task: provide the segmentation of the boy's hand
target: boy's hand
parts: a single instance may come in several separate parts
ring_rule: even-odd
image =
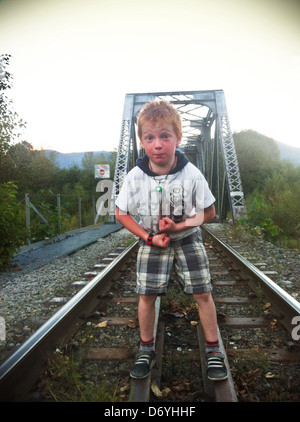
[[[169,247],[168,246],[170,242],[170,238],[166,233],[162,233],[154,236],[152,242],[153,246],[155,246],[163,248]]]
[[[168,217],[163,217],[159,222],[159,230],[166,233],[175,232],[176,230],[176,223]]]

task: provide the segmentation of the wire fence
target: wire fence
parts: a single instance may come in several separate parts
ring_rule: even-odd
[[[72,230],[97,224],[104,223],[107,219],[106,215],[97,213],[96,206],[96,200],[95,196],[85,195],[50,195],[46,193],[31,195],[25,193],[25,210],[26,228],[28,234],[27,241],[28,246],[33,241],[35,242],[46,238],[50,238],[62,233]]]

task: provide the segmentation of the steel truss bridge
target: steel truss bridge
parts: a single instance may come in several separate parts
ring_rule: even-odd
[[[223,89],[207,91],[169,92],[133,94],[126,94],[121,131],[114,177],[113,198],[117,197],[125,176],[131,168],[135,166],[136,159],[141,157],[145,153],[139,146],[136,127],[137,115],[145,103],[157,99],[166,100],[173,104],[181,114],[183,134],[179,149],[186,154],[190,161],[200,169],[208,182],[210,188],[216,199],[216,213],[222,221],[231,210],[231,219],[236,220],[240,217],[246,215],[246,210],[239,169],[235,148],[229,121]]]

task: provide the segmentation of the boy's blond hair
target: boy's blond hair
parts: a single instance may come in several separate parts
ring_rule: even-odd
[[[176,108],[170,103],[166,101],[162,100],[155,100],[145,104],[141,110],[138,116],[137,124],[138,128],[138,135],[141,140],[142,138],[142,128],[145,123],[150,123],[154,124],[162,122],[166,123],[171,124],[176,136],[181,139],[182,133],[182,125],[180,115]]]

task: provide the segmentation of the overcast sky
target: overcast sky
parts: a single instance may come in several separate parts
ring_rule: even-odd
[[[52,149],[63,152],[110,150],[118,146],[119,140],[125,93],[224,89],[225,97],[232,131],[252,129],[281,142],[300,147],[299,121],[300,99],[300,1],[294,0],[83,0],[0,0],[0,53],[12,54],[10,70],[14,77],[14,87],[9,94],[13,99],[15,110],[27,123],[25,138],[37,148]]]

